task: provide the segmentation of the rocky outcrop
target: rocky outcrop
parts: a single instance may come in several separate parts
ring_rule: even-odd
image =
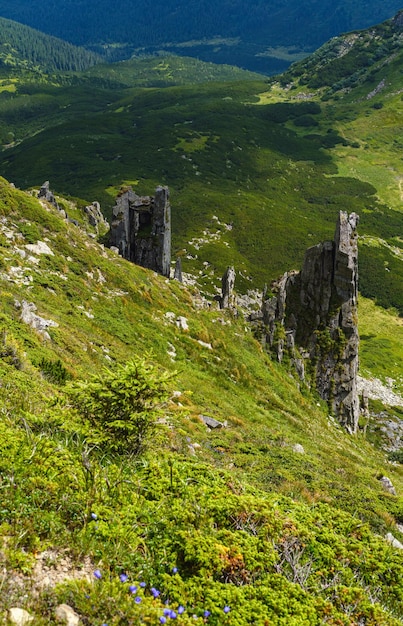
[[[222,278],[222,293],[219,299],[219,305],[221,309],[226,309],[235,307],[235,302],[234,293],[233,293],[236,275],[234,267],[230,266],[225,272]]]
[[[174,272],[174,279],[180,282],[184,282],[183,281],[182,264],[181,257],[178,257],[176,261]]]
[[[42,198],[54,206],[57,210],[61,211],[63,210],[56,200],[56,199],[52,191],[50,191],[50,185],[49,181],[45,181],[39,190],[38,197],[40,199]]]
[[[89,224],[95,228],[98,234],[101,228],[105,233],[108,229],[109,225],[102,213],[101,208],[99,202],[95,201],[90,205],[89,205],[84,208],[84,212],[87,217]]]
[[[273,287],[273,295],[265,299],[262,306],[263,340],[279,361],[288,358],[300,377],[316,388],[320,396],[328,402],[331,411],[349,432],[355,432],[358,426],[359,406],[357,387],[358,361],[357,296],[358,291],[357,248],[357,215],[340,212],[333,241],[324,242],[307,250],[302,270],[289,272],[283,275]]]
[[[169,277],[170,273],[171,247],[171,221],[169,197],[169,191],[167,187],[157,187],[154,197],[150,196],[139,196],[130,188],[122,191],[116,200],[116,204],[113,210],[113,217],[110,233],[110,245],[117,248],[122,256],[132,262],[155,271],[160,274]]]

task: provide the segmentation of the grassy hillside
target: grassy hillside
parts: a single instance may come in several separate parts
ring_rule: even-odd
[[[382,305],[403,311],[401,243],[396,235],[401,229],[402,215],[397,204],[390,204],[378,192],[378,182],[362,180],[352,171],[340,176],[340,154],[367,155],[366,147],[344,136],[350,119],[364,119],[368,108],[376,116],[380,111],[367,104],[339,104],[304,100],[296,93],[259,81],[212,83],[146,89],[123,87],[138,66],[134,61],[128,66],[109,67],[103,78],[95,76],[101,69],[92,70],[89,77],[79,77],[79,84],[32,88],[21,85],[15,98],[4,103],[1,116],[5,132],[12,128],[19,145],[5,149],[0,160],[3,173],[21,188],[28,188],[50,178],[52,187],[62,193],[92,201],[98,199],[107,215],[121,184],[133,184],[141,194],[161,183],[168,184],[172,192],[174,251],[183,256],[185,271],[202,271],[206,262],[215,279],[221,276],[228,264],[234,264],[239,272],[238,289],[261,287],[292,267],[299,267],[308,242],[332,237],[337,213],[347,208],[360,214],[361,260],[363,267],[361,288],[365,296],[376,298]],[[164,74],[177,60],[155,59],[154,69],[164,63]],[[211,292],[213,286],[207,274],[204,287]],[[215,217],[224,225],[217,233]],[[383,144],[385,159],[392,152]],[[373,141],[378,146],[379,140],[375,134]],[[377,170],[381,177],[382,164]]]
[[[160,624],[175,612],[177,624],[202,623],[228,625],[401,624],[403,564],[402,553],[383,538],[389,532],[403,540],[402,465],[390,465],[385,455],[369,444],[363,432],[351,438],[327,414],[326,407],[264,354],[242,317],[202,306],[198,292],[128,263],[97,243],[91,233],[62,220],[57,212],[2,180],[0,187],[0,283],[2,303],[0,365],[1,428],[0,555],[3,574],[0,608],[25,607],[38,625],[56,623],[55,606],[66,601],[81,617],[83,624]],[[132,377],[133,384],[126,387],[129,398],[137,379],[130,368],[132,358],[137,364],[137,378],[157,401],[126,423],[118,412],[125,402],[115,406],[113,419],[107,418],[108,394],[97,395],[96,383],[116,380],[117,390]],[[45,333],[21,321],[25,301],[38,307],[33,313],[48,321]],[[136,456],[127,444],[143,425],[152,426],[145,451]],[[384,474],[392,480],[398,496],[385,492],[379,480]],[[209,416],[226,425],[216,431],[206,427],[201,416]],[[45,577],[51,588],[39,586]]]

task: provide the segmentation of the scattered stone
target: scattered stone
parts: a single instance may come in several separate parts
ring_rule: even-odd
[[[397,495],[397,494],[396,490],[391,481],[388,477],[384,476],[383,476],[379,479],[384,489],[393,495]]]
[[[138,196],[131,187],[122,191],[116,199],[110,233],[110,245],[118,249],[122,257],[138,265],[151,269],[169,278],[170,274],[171,246],[171,213],[169,199],[169,191],[167,187],[157,187],[154,197],[148,196]]]
[[[394,537],[392,533],[388,533],[385,538],[393,547],[398,549],[403,550],[403,544]]]
[[[180,316],[176,318],[176,324],[178,328],[185,331],[189,330],[189,328],[188,323],[186,318],[182,316]]]
[[[30,252],[37,255],[45,254],[50,256],[54,256],[54,254],[50,247],[48,246],[46,242],[40,241],[39,241],[35,244],[29,244],[25,245],[25,248]]]
[[[167,353],[173,361],[174,361],[177,355],[175,347],[170,343],[168,343],[168,348]]]
[[[38,309],[37,308],[34,303],[28,303],[27,301],[23,300],[21,304],[17,301],[15,303],[16,308],[21,308],[21,320],[39,332],[45,340],[50,340],[50,336],[46,329],[52,327],[58,327],[58,324],[52,320],[47,320],[41,317],[34,312]]]
[[[305,454],[305,452],[304,447],[300,444],[296,443],[298,444],[294,444],[292,448],[294,452],[301,454]]]
[[[80,622],[80,618],[69,605],[65,604],[61,604],[56,608],[55,612],[55,616],[57,621],[67,625],[68,626],[78,626]]]
[[[357,380],[358,390],[363,396],[364,394],[370,399],[381,400],[383,404],[390,406],[403,406],[403,397],[393,390],[394,380],[388,379],[386,385],[380,380],[376,378],[366,379],[358,376]]]
[[[35,619],[25,610],[17,607],[9,608],[8,615],[8,620],[16,626],[25,626],[30,623]]]
[[[215,419],[208,416],[202,415],[199,416],[203,422],[208,428],[213,429],[217,429],[225,427],[225,424],[216,420]]]
[[[201,346],[206,348],[210,350],[212,350],[213,349],[211,343],[207,343],[201,340],[197,340],[197,341]]]

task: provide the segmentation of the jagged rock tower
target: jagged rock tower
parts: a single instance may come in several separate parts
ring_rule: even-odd
[[[307,250],[302,271],[285,273],[273,288],[274,296],[264,300],[262,308],[262,318],[264,330],[264,342],[277,356],[280,361],[286,356],[290,358],[300,377],[316,387],[321,397],[327,400],[331,411],[349,432],[354,433],[358,428],[359,406],[357,387],[358,357],[357,296],[358,292],[357,233],[358,215],[340,212],[333,241],[324,242]]]
[[[154,197],[150,196],[139,196],[130,188],[122,191],[116,199],[116,204],[114,208],[110,234],[110,245],[118,248],[121,255],[134,263],[153,270],[160,274],[169,277],[170,273],[171,249],[171,218],[169,198],[169,191],[167,187],[157,187]]]

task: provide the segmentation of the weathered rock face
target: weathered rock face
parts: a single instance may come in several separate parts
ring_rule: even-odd
[[[357,387],[358,359],[357,296],[358,292],[357,247],[357,214],[340,213],[333,242],[323,242],[307,250],[302,271],[285,273],[274,287],[274,296],[264,301],[262,309],[263,324],[265,329],[264,341],[280,362],[287,355],[301,378],[314,385],[323,399],[327,400],[332,412],[349,432],[355,432],[358,426],[359,404]]]
[[[234,299],[234,295],[233,293],[236,275],[234,267],[229,266],[225,272],[222,278],[222,294],[219,300],[219,304],[221,309],[233,308],[235,304]]]
[[[52,191],[50,191],[50,185],[49,181],[45,181],[47,182],[44,182],[39,191],[38,196],[39,200],[41,197],[51,204],[56,208],[61,211],[62,209],[56,200],[56,199]]]
[[[116,200],[116,204],[113,210],[113,218],[110,233],[110,245],[119,249],[121,255],[132,262],[155,271],[169,278],[170,272],[171,250],[171,221],[169,197],[169,191],[167,187],[157,187],[154,197],[148,196],[139,196],[130,188],[119,195]]]
[[[84,208],[84,212],[86,215],[91,226],[95,228],[98,233],[101,227],[106,231],[109,227],[108,223],[103,216],[99,202],[95,201],[90,205],[89,205]]]

